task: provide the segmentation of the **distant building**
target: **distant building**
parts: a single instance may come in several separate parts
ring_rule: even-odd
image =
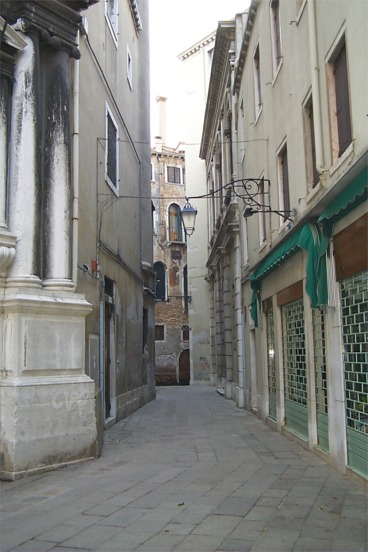
[[[154,208],[153,222],[154,234],[154,264],[156,281],[155,288],[155,378],[157,384],[173,385],[190,383],[190,365],[188,311],[191,299],[188,288],[187,267],[187,248],[186,237],[181,218],[181,210],[185,203],[185,155],[179,144],[178,148],[170,148],[165,143],[166,98],[157,97],[160,120],[160,136],[156,137],[156,144],[151,150],[152,173],[151,178],[151,189]]]
[[[149,68],[148,2],[125,2],[89,0],[3,1],[0,5],[1,56],[0,225],[0,285],[1,293],[0,336],[0,477],[12,479],[99,455],[104,426],[122,418],[155,396],[154,375],[154,275],[152,248],[152,206],[150,195]]]
[[[186,195],[195,198],[190,200],[192,206],[198,209],[195,231],[187,240],[188,254],[187,264],[188,268],[188,281],[190,286],[191,300],[188,313],[190,330],[191,376],[192,383],[215,383],[216,378],[213,372],[215,363],[211,357],[211,350],[210,343],[214,336],[213,318],[210,314],[213,304],[209,297],[207,280],[208,272],[204,262],[208,253],[208,226],[207,199],[194,199],[207,191],[206,167],[204,161],[199,156],[199,148],[203,126],[205,107],[215,41],[215,33],[213,32],[187,49],[178,56],[182,63],[183,81],[185,85],[182,102],[185,123],[184,132],[186,171]]]

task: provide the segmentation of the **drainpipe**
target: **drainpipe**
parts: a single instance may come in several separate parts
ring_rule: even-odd
[[[101,293],[101,297],[99,305],[99,362],[99,384],[101,396],[102,423],[104,423],[105,417],[105,393],[104,386],[105,388],[104,379],[105,370],[104,361],[104,343],[105,339],[104,332],[104,307],[105,307],[103,298],[104,294],[104,288],[101,288],[100,293]]]
[[[72,187],[73,193],[72,216],[72,280],[77,287],[78,271],[78,240],[79,198],[79,72],[80,68],[79,61],[75,59],[73,66],[73,124],[72,147],[73,154],[72,169]],[[77,47],[79,47],[79,30],[78,32],[76,42]]]
[[[318,59],[317,36],[316,21],[315,0],[308,0],[308,17],[309,35],[310,53],[311,73],[313,108],[313,118],[315,137],[316,163],[316,168],[320,174],[325,172],[325,167],[323,150],[322,125],[320,91],[319,68]]]
[[[238,408],[245,408],[245,399],[244,388],[245,376],[244,372],[243,335],[242,313],[241,286],[241,257],[240,236],[238,231],[235,235],[235,248],[234,246],[235,254],[235,288],[234,292],[235,298],[236,327],[237,357],[238,385]]]

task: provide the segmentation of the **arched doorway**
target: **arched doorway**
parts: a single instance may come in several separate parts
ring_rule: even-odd
[[[179,359],[179,385],[189,385],[190,381],[190,360],[189,347],[188,349],[184,349],[180,354]]]

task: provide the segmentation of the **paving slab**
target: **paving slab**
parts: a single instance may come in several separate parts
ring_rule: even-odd
[[[158,387],[156,399],[105,431],[103,455],[97,459],[13,482],[0,483],[0,552],[84,551],[113,552],[157,551],[222,552],[351,552],[367,550],[367,495],[362,485],[337,472],[334,468],[291,439],[274,431],[251,413],[237,408],[233,401],[221,397],[213,387],[202,386]]]

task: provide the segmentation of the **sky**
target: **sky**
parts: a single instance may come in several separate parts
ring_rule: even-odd
[[[209,34],[217,29],[218,20],[224,21],[233,19],[236,13],[244,11],[250,5],[250,0],[149,0],[150,16],[151,109],[151,136],[153,137],[158,134],[158,113],[156,97],[163,96],[167,98],[166,107],[166,117],[167,121],[166,140],[167,145],[174,147],[182,140],[182,123],[180,115],[180,98],[183,90],[182,79],[182,63],[177,59],[178,55]]]

